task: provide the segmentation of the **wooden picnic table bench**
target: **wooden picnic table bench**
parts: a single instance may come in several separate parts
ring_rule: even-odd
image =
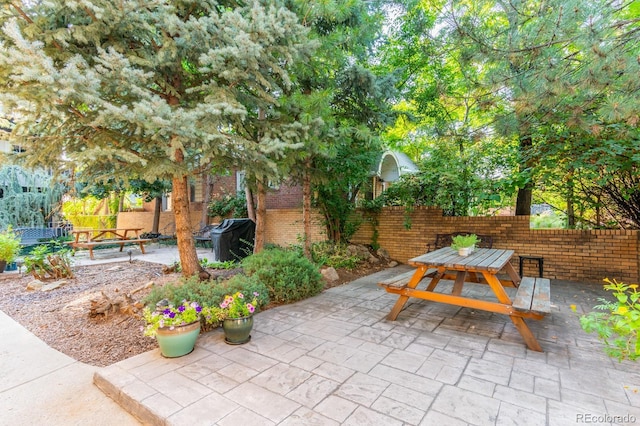
[[[541,278],[520,277],[510,262],[514,250],[476,249],[470,256],[461,256],[448,246],[409,260],[409,264],[416,267],[416,271],[411,271],[377,283],[388,292],[400,295],[386,319],[395,320],[410,297],[503,314],[508,315],[522,336],[528,348],[532,350],[542,352],[541,347],[525,322],[524,318],[540,320],[550,311],[550,280]],[[468,282],[489,285],[497,301],[483,300],[462,295],[463,285]],[[451,294],[435,291],[439,282],[450,277],[455,278]],[[512,302],[504,287],[517,287],[517,292]],[[418,284],[429,277],[426,290],[417,289]],[[508,278],[498,278],[499,271],[507,274]]]
[[[145,254],[144,244],[154,240],[150,238],[141,238],[139,233],[143,228],[108,228],[106,229],[91,229],[75,230],[71,232],[75,237],[73,241],[69,242],[73,250],[74,255],[77,248],[88,248],[90,257],[94,261],[93,247],[100,246],[114,245],[120,247],[120,253],[125,245],[134,244],[139,245],[140,251]]]

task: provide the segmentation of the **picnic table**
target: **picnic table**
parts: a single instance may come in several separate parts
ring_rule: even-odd
[[[74,255],[77,248],[86,248],[89,250],[90,258],[94,260],[93,248],[97,246],[110,245],[119,245],[122,253],[124,245],[131,244],[138,244],[142,253],[145,254],[144,244],[154,240],[147,238],[140,238],[140,232],[143,228],[107,228],[103,229],[89,229],[73,230],[72,233],[74,240],[70,242]]]
[[[400,295],[386,319],[395,320],[410,297],[503,314],[508,315],[523,338],[528,348],[532,350],[542,352],[542,348],[523,319],[542,319],[546,313],[550,313],[550,280],[541,278],[520,277],[509,261],[514,254],[514,250],[492,249],[477,249],[468,256],[462,256],[448,246],[409,260],[409,264],[417,269],[379,283],[387,292]],[[465,283],[472,283],[489,285],[496,300],[484,300],[463,295],[462,291]],[[434,291],[442,279],[454,279],[451,294]],[[513,301],[504,287],[514,287],[518,289]],[[430,279],[424,291],[416,287],[426,278]],[[499,278],[498,273],[506,274],[506,277]]]

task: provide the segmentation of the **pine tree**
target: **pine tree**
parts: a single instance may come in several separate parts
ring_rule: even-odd
[[[27,148],[30,165],[46,163],[63,169],[70,162],[98,180],[115,176],[140,178],[152,182],[158,179],[171,179],[177,238],[183,272],[187,276],[201,273],[191,232],[187,178],[213,163],[223,164],[228,168],[257,168],[275,173],[277,169],[273,154],[295,147],[283,131],[256,144],[238,131],[257,110],[277,105],[279,95],[292,83],[287,70],[306,50],[306,30],[299,24],[296,16],[277,2],[252,1],[241,7],[236,2],[194,1],[153,2],[137,0],[122,2],[88,0],[55,2],[11,2],[2,11],[3,32],[0,36],[0,81],[4,88],[0,101],[19,120],[13,135]]]

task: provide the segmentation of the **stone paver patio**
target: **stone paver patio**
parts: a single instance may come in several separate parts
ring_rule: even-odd
[[[376,282],[408,270],[404,265],[328,290],[317,297],[257,314],[251,342],[237,347],[225,344],[221,329],[200,335],[195,351],[184,357],[165,360],[156,349],[97,371],[93,381],[108,395],[145,423],[175,425],[311,425],[515,425],[640,424],[640,363],[621,362],[607,358],[596,338],[583,332],[569,305],[578,305],[578,312],[591,310],[598,296],[605,295],[601,285],[552,281],[552,314],[541,321],[526,321],[545,350],[544,354],[527,350],[520,335],[506,316],[411,299],[396,322],[384,320],[397,297],[376,286]],[[464,290],[485,293],[488,287],[468,284]]]

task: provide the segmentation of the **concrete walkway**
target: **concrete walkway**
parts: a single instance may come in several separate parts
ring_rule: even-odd
[[[0,424],[136,424],[89,382],[92,371],[96,385],[144,424],[165,425],[404,425],[513,425],[640,424],[640,363],[618,362],[607,357],[594,337],[580,330],[577,315],[570,311],[570,304],[589,311],[603,293],[599,285],[552,281],[552,314],[541,321],[527,321],[546,353],[529,352],[506,316],[413,300],[394,323],[383,319],[397,298],[376,286],[378,281],[407,270],[403,265],[329,290],[313,298],[256,314],[251,342],[238,346],[225,345],[221,329],[200,335],[194,352],[181,358],[164,359],[157,349],[104,368],[88,367],[53,351],[4,315],[0,315],[0,324],[10,331],[10,339],[0,339],[1,367]],[[464,291],[486,292],[486,287],[470,285]]]

